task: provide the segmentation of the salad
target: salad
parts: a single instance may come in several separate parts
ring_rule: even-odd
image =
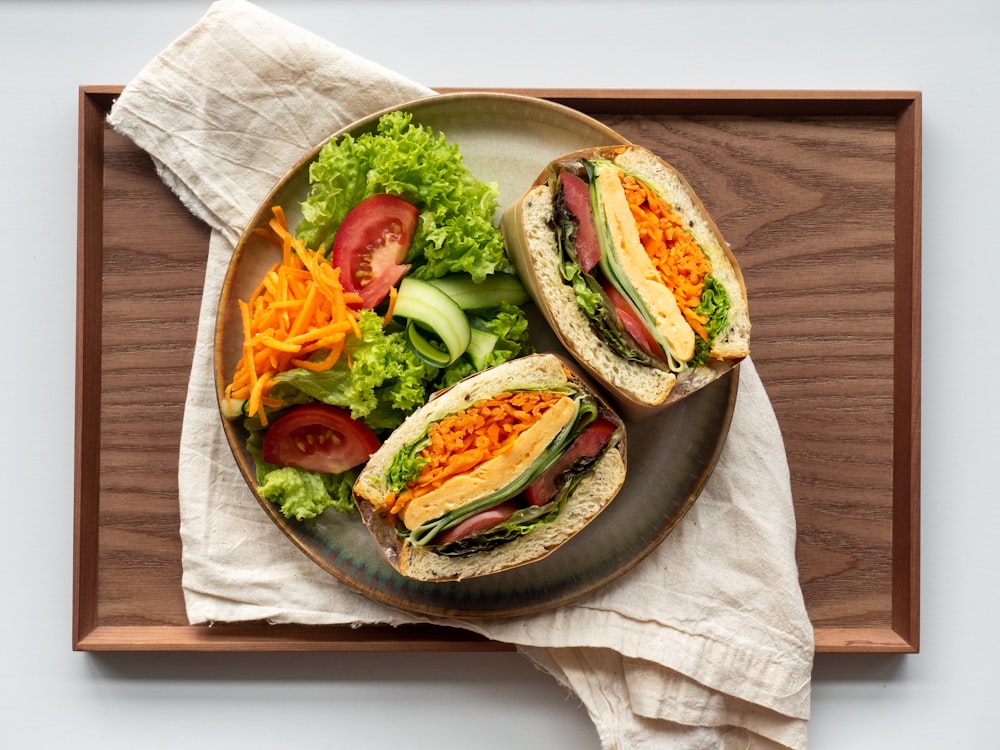
[[[374,131],[329,140],[309,168],[309,186],[298,225],[290,229],[280,207],[274,207],[268,229],[258,230],[282,248],[282,255],[247,300],[239,300],[243,329],[242,355],[221,401],[226,417],[244,420],[260,494],[276,504],[287,518],[309,519],[328,509],[353,511],[352,487],[360,469],[389,433],[434,392],[470,374],[530,352],[527,320],[521,308],[529,297],[509,264],[502,235],[492,221],[498,204],[496,184],[479,181],[466,167],[458,146],[429,128],[413,123],[411,114],[399,111],[381,116]]]

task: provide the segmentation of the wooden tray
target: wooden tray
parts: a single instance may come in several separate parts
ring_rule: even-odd
[[[661,155],[689,178],[737,253],[747,281],[753,322],[753,358],[766,385],[786,440],[797,519],[800,579],[820,652],[915,652],[919,644],[919,519],[921,98],[918,92],[519,90],[515,93],[546,97],[586,112]],[[232,625],[188,626],[182,596],[176,471],[181,422],[207,252],[208,232],[160,181],[148,156],[103,121],[121,87],[81,87],[80,112],[74,589],[73,648],[92,651],[163,650],[508,650],[512,647],[459,630],[429,626],[379,627]]]

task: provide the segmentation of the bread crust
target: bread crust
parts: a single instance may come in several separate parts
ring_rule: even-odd
[[[750,319],[744,280],[737,261],[705,207],[681,174],[645,148],[632,145],[588,149],[563,156],[551,164],[517,202],[506,210],[501,223],[511,260],[541,312],[570,356],[598,382],[620,413],[629,420],[645,419],[719,378],[749,354]],[[549,184],[553,165],[584,159],[605,159],[642,178],[681,214],[712,264],[712,274],[725,288],[731,300],[729,328],[714,340],[710,357],[705,365],[676,374],[622,358],[597,335],[579,307],[572,287],[563,279],[554,227],[553,191]]]
[[[415,545],[397,535],[394,524],[386,521],[388,486],[387,472],[395,456],[403,447],[422,436],[428,425],[499,392],[571,382],[600,398],[585,380],[572,370],[564,359],[552,354],[533,354],[510,361],[471,376],[436,394],[422,407],[409,416],[387,439],[366,465],[354,485],[354,498],[362,518],[387,560],[401,575],[423,581],[457,580],[492,574],[541,559],[566,542],[594,519],[616,496],[624,483],[626,471],[626,443],[623,426],[619,442],[606,451],[574,489],[557,519],[494,549],[457,557],[439,554],[432,549]]]

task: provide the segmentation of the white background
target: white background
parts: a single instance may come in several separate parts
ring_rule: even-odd
[[[924,97],[923,161],[922,650],[917,656],[817,656],[809,741],[812,750],[996,747],[999,492],[995,481],[998,441],[996,306],[1000,91],[1000,5],[993,0],[909,3],[898,0],[642,1],[534,0],[520,2],[264,0],[261,6],[429,86],[922,90]],[[514,654],[93,655],[71,651],[74,351],[78,85],[124,83],[208,9],[208,1],[0,2],[0,202],[4,215],[2,418],[5,513],[0,535],[3,616],[0,620],[0,746],[11,748],[252,748],[301,746],[387,748],[597,748],[597,737],[584,710],[550,679]]]

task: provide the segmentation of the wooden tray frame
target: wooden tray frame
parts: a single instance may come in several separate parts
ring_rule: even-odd
[[[133,309],[149,295],[151,312],[138,327],[159,325],[157,289],[130,290],[121,286],[121,265],[139,245],[113,235],[115,201],[122,200],[104,180],[116,168],[106,163],[106,139],[116,136],[103,121],[121,86],[82,86],[80,90],[78,224],[78,286],[73,619],[72,648],[87,651],[499,651],[512,648],[464,631],[431,626],[384,627],[282,626],[252,623],[206,627],[186,625],[181,595],[176,489],[176,446],[184,395],[175,387],[178,373],[186,383],[187,362],[135,368],[135,354],[150,358],[139,331],[131,346],[107,335],[123,309]],[[871,121],[889,130],[892,192],[889,218],[891,287],[887,312],[891,319],[891,398],[882,408],[891,425],[891,465],[888,469],[887,506],[866,519],[810,507],[796,496],[803,586],[815,629],[817,652],[905,653],[919,650],[921,96],[919,92],[835,91],[520,90],[514,92],[555,100],[618,126],[643,127],[646,120],[733,118],[751,123]],[[136,227],[134,242],[156,242],[160,225],[175,233],[179,269],[165,269],[183,279],[188,296],[176,303],[185,309],[168,321],[175,334],[164,347],[170,357],[190,352],[197,301],[190,293],[204,267],[207,232],[162,185],[151,186],[152,165],[135,146],[124,168],[143,173],[147,191],[128,200],[148,203],[149,226]],[[828,535],[876,527],[889,558],[874,581],[862,581],[860,590],[874,589],[874,607],[813,583],[825,580],[828,557],[865,553],[863,540],[855,550],[822,548]],[[148,434],[115,420],[134,406],[136,394],[118,396],[113,384],[132,381],[133,374],[147,384],[170,376],[163,430]],[[127,466],[118,459],[121,439],[136,440]],[[841,588],[852,590],[850,565],[836,574]],[[784,430],[796,423],[776,401],[775,409]],[[797,485],[799,458],[789,456],[794,486],[808,487],[808,478]],[[765,357],[754,358],[769,390]],[[858,507],[865,507],[865,488],[857,488]]]

